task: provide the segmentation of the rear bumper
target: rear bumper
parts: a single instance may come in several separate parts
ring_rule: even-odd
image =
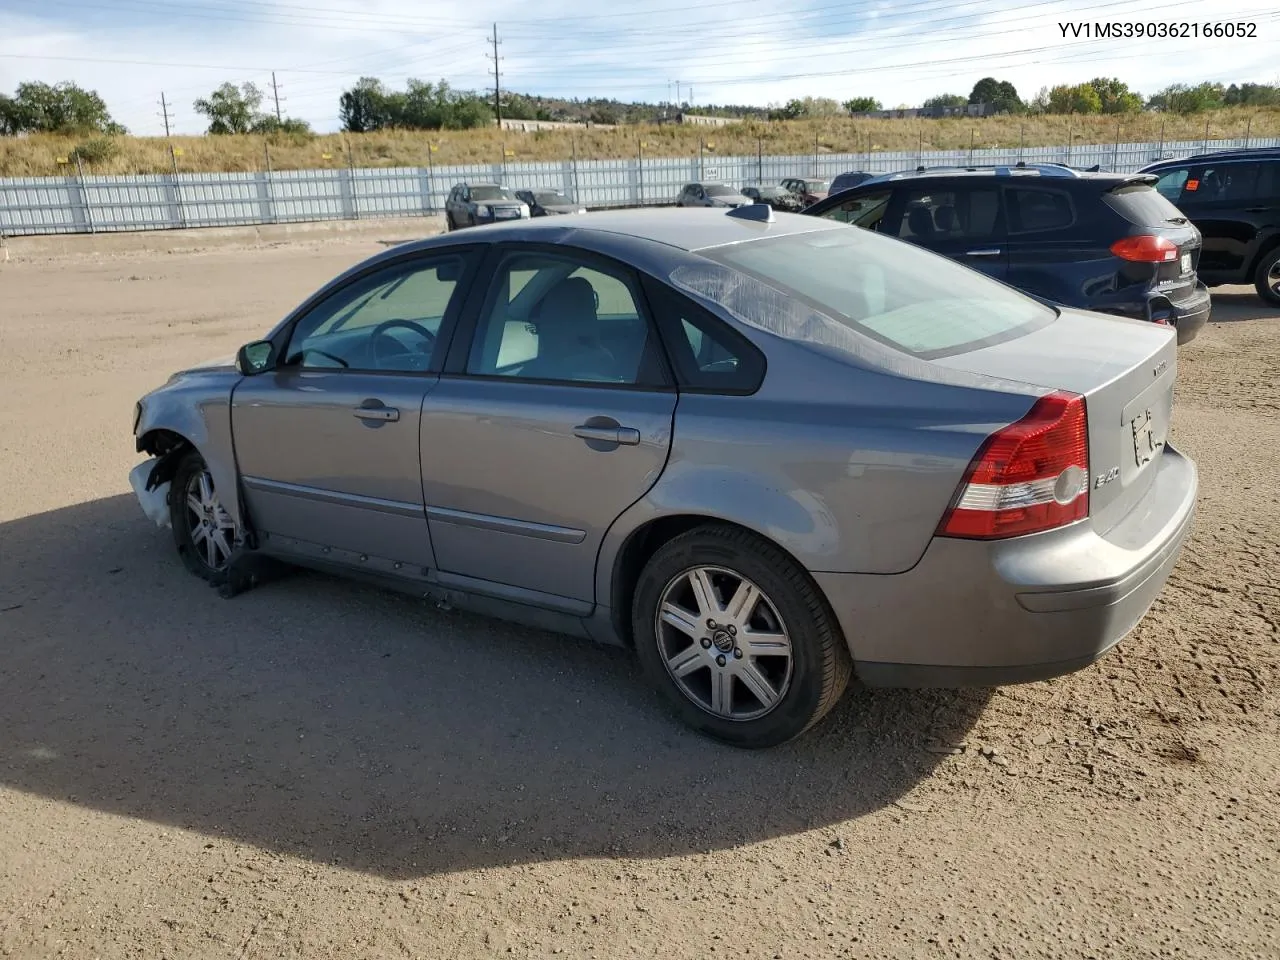
[[[1193,292],[1183,299],[1173,300],[1161,293],[1153,293],[1142,301],[1104,304],[1094,308],[1100,310],[1149,321],[1167,323],[1176,329],[1178,346],[1192,341],[1209,320],[1212,306],[1211,296],[1206,285],[1198,280]]]
[[[1137,509],[1103,537],[1087,521],[1056,531],[996,542],[935,538],[915,568],[897,575],[814,574],[841,622],[860,679],[869,686],[900,687],[992,686],[1046,679],[1078,670],[1099,659],[1137,625],[1162,589],[1193,524],[1198,480],[1194,463],[1167,446],[1150,490]]]

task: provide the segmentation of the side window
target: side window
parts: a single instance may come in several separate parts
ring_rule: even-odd
[[[462,254],[448,254],[385,267],[338,290],[311,309],[294,327],[285,354],[284,365],[307,369],[349,369],[367,371],[421,372],[428,370],[444,316],[457,299],[467,261]]]
[[[1018,188],[1009,190],[1007,194],[1010,223],[1010,233],[1026,233],[1051,231],[1069,227],[1074,221],[1074,210],[1069,196],[1063,192],[1034,188]]]
[[[1157,191],[1172,203],[1177,204],[1188,179],[1189,169],[1180,167],[1166,170],[1158,175],[1158,180],[1155,186]]]
[[[762,354],[747,340],[689,298],[658,281],[645,277],[645,290],[653,307],[682,389],[703,392],[730,394],[749,394],[758,389],[766,367]]]
[[[1259,173],[1256,188],[1256,197],[1261,198],[1274,199],[1280,196],[1280,160],[1275,161],[1264,161],[1259,164]]]
[[[891,197],[891,191],[886,190],[868,194],[837,205],[820,215],[824,218],[852,224],[874,231],[879,230]]]
[[[1260,163],[1234,163],[1222,166],[1223,181],[1221,199],[1232,202],[1253,200],[1257,193]]]
[[[468,357],[467,372],[475,375],[599,384],[662,385],[665,381],[659,347],[638,304],[635,282],[627,273],[584,263],[567,255],[522,254],[509,257],[497,271]]]
[[[899,237],[921,241],[959,239],[980,239],[992,236],[996,231],[999,208],[998,192],[994,187],[982,188],[907,191],[905,201],[904,214],[899,229]]]

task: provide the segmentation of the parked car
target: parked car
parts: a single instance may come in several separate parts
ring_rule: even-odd
[[[1057,164],[1019,165],[1008,167],[935,168],[882,175],[806,209],[804,214],[849,222],[923,246],[1041,298],[1060,304],[1176,326],[1180,345],[1192,341],[1208,319],[1211,305],[1207,286],[1196,276],[1201,243],[1200,231],[1155,189],[1154,175],[1087,172]]]
[[[586,214],[587,208],[575,201],[562,190],[551,188],[539,188],[531,190],[516,190],[516,196],[528,206],[532,217],[555,215]]]
[[[1194,519],[1197,468],[1168,442],[1177,356],[1172,329],[1048,305],[926,250],[836,222],[751,205],[734,210],[600,212],[571,225],[546,217],[397,245],[344,271],[230,360],[182,372],[142,398],[133,415],[136,450],[148,454],[129,477],[146,514],[169,527],[186,568],[234,595],[266,559],[351,575],[464,608],[633,648],[649,677],[686,723],[738,746],[765,747],[801,734],[836,704],[852,672],[871,686],[999,685],[1060,675],[1096,661],[1136,625],[1162,588]]]
[[[530,208],[508,188],[495,183],[459,183],[453,187],[446,201],[446,229],[451,231],[460,228],[530,217]]]
[[[781,185],[786,189],[799,197],[803,205],[807,206],[826,198],[829,194],[830,184],[826,180],[810,178],[789,178],[781,181]]]
[[[871,178],[873,174],[863,171],[851,171],[836,175],[830,183],[827,193],[832,195],[860,185]]]
[[[689,183],[683,187],[676,201],[676,207],[737,207],[751,203],[739,190],[722,183]]]
[[[794,194],[779,185],[750,185],[742,188],[740,192],[751,201],[758,203],[765,203],[776,210],[791,212],[799,212],[803,206],[799,198]]]
[[[1199,276],[1211,287],[1223,284],[1252,283],[1261,299],[1273,305],[1280,305],[1280,148],[1223,151],[1152,163],[1142,170],[1157,177],[1156,190],[1188,216],[1204,238],[1198,268]]]

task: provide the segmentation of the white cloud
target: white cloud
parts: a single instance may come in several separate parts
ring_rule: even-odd
[[[875,96],[887,105],[914,104],[939,92],[965,93],[986,74],[1010,80],[1026,98],[1042,86],[1113,75],[1146,94],[1172,83],[1205,80],[1275,82],[1280,18],[1270,0],[1235,0],[1213,5],[1212,21],[1256,21],[1259,37],[1252,39],[1104,39],[1063,37],[1060,22],[1204,22],[1204,0],[1093,0],[1029,5],[1000,0],[949,3],[939,0],[841,4],[818,0],[806,9],[778,0],[714,0],[678,11],[675,0],[646,0],[619,11],[578,0],[532,7],[516,0],[471,5],[455,0],[426,6],[406,0],[278,0],[203,0],[192,6],[148,0],[73,0],[31,14],[0,13],[0,55],[0,75],[0,89],[10,90],[23,79],[72,80],[100,91],[119,120],[138,134],[161,134],[159,92],[166,91],[178,133],[197,133],[203,127],[190,102],[225,80],[251,80],[265,88],[276,69],[286,112],[325,130],[337,127],[337,95],[363,73],[399,86],[409,75],[474,89],[489,85],[486,37],[489,22],[499,22],[504,89],[567,96],[660,100],[677,79],[684,94],[692,86],[695,103],[770,103],[803,96]],[[206,17],[215,5],[224,10],[220,17]]]

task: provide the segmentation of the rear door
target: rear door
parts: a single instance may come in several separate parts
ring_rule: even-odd
[[[1008,279],[1009,257],[1001,208],[999,188],[992,182],[962,183],[944,181],[934,184],[919,184],[898,188],[903,194],[902,213],[897,232],[899,237],[943,255],[998,280]]]
[[[483,295],[473,297],[438,386],[428,395],[422,414],[422,485],[439,568],[462,585],[581,614],[594,603],[595,562],[603,535],[616,518],[650,489],[667,462],[677,395],[636,275],[623,265],[570,248],[512,243],[496,248],[491,257],[492,276]]]
[[[1002,187],[1002,199],[1007,223],[1008,282],[1019,289],[1064,304],[1081,305],[1091,302],[1096,293],[1084,288],[1096,278],[1113,271],[1114,256],[1108,247],[1117,237],[1089,225],[1097,220],[1096,211],[1082,208],[1070,190],[1047,183],[1012,183]]]
[[[1275,195],[1280,190],[1274,168],[1280,164],[1250,161],[1192,165],[1178,205],[1201,231],[1203,246],[1200,258],[1201,267],[1208,275],[1243,281],[1250,279],[1247,274],[1263,230],[1276,225],[1278,201]]]

